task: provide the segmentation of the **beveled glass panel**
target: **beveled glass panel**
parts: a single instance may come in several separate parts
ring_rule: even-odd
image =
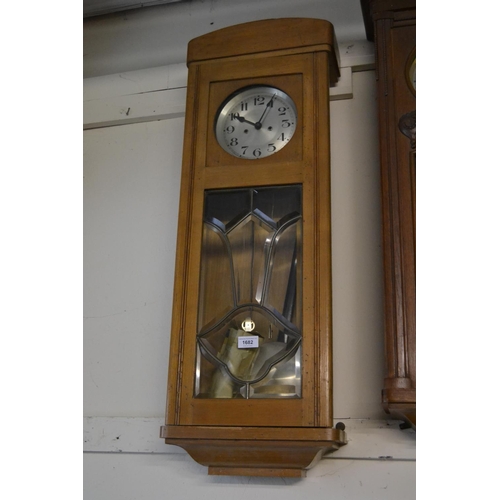
[[[271,240],[274,229],[268,226],[257,217],[251,214],[246,217],[238,224],[232,228],[228,235],[233,260],[234,272],[234,282],[236,293],[236,303],[239,305],[252,303],[256,301],[256,292],[265,262],[266,250],[266,241]]]
[[[302,253],[301,186],[280,186],[273,187],[207,191],[205,198],[197,340],[198,341],[195,391],[197,397],[220,398],[301,397],[301,364],[302,316],[301,309]]]
[[[301,207],[301,203],[302,193],[301,186],[295,185],[277,188],[254,189],[253,200],[254,208],[264,213],[276,223],[288,215],[295,212],[299,214],[302,212]]]
[[[297,315],[301,310],[301,304],[296,302],[302,296],[299,289],[301,282],[300,269],[297,264],[301,260],[299,253],[298,243],[300,236],[299,231],[300,227],[297,220],[287,226],[276,235],[270,257],[269,272],[270,276],[264,303],[267,307],[278,310],[289,321],[300,324],[300,319]]]
[[[249,386],[249,398],[292,398],[301,396],[301,368],[302,350],[300,346],[292,356],[273,366],[266,377],[260,381]],[[242,387],[239,392],[243,395],[247,387]],[[255,361],[258,363],[259,359]]]
[[[203,231],[203,249],[201,265],[200,282],[199,314],[198,321],[200,325],[205,326],[213,323],[226,314],[234,307],[234,295],[231,260],[229,248],[224,234],[220,229],[211,224],[205,224]]]
[[[205,193],[205,207],[204,215],[205,219],[218,219],[225,227],[229,225],[230,221],[236,218],[243,213],[248,213],[250,210],[252,194],[250,190],[239,190],[210,190]]]

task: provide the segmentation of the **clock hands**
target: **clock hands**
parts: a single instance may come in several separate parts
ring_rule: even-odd
[[[257,122],[252,122],[243,117],[242,117],[238,115],[234,117],[240,122],[243,123],[245,122],[249,124],[254,126],[256,130],[258,130],[262,128],[262,122],[264,117],[271,106],[273,101],[276,96],[276,92],[266,105],[264,110],[261,116]]]
[[[257,124],[248,120],[245,118],[238,115],[234,117],[242,123],[244,122],[248,123],[252,125],[256,128],[261,128],[259,127],[261,126],[257,127]]]
[[[276,92],[269,101],[266,106],[263,113],[258,121],[255,125],[256,129],[260,129],[262,126],[262,121],[266,113],[271,106],[273,101],[276,96]]]

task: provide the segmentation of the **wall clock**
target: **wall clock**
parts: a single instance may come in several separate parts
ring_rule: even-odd
[[[331,268],[329,88],[339,77],[337,46],[332,25],[328,21],[296,18],[259,21],[225,28],[192,40],[188,47],[188,83],[169,370],[166,420],[160,432],[166,443],[181,446],[211,474],[301,477],[325,452],[333,451],[347,443],[343,425],[333,429],[331,327]]]
[[[385,329],[386,375],[382,392],[382,403],[385,411],[406,422],[402,425],[416,426],[416,194],[416,0],[396,0],[389,2],[382,0],[361,0],[365,13],[369,13],[371,26],[367,33],[373,31],[377,55],[377,83],[379,114],[380,154],[385,290]]]

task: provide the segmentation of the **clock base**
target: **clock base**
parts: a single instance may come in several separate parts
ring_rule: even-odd
[[[184,449],[196,462],[209,468],[208,475],[234,475],[272,477],[305,477],[305,470],[315,465],[325,453],[337,450],[348,442],[344,430],[328,428],[282,428],[169,426],[161,427],[161,436],[167,444],[177,445]]]
[[[382,401],[384,410],[395,418],[405,421],[404,427],[410,427],[416,430],[416,390],[411,388],[391,388],[382,391]]]
[[[209,466],[208,471],[208,475],[223,475],[242,476],[265,477],[279,477],[302,478],[306,477],[306,470],[298,469],[287,469],[265,468],[222,467],[215,467]]]

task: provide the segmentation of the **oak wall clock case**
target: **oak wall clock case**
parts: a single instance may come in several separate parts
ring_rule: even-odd
[[[331,327],[331,261],[329,88],[339,77],[337,46],[332,24],[323,20],[293,18],[259,21],[225,28],[192,40],[188,47],[188,84],[175,279],[166,418],[160,432],[166,443],[181,446],[199,463],[208,466],[209,474],[300,477],[324,454],[347,443],[343,427],[333,429]]]

